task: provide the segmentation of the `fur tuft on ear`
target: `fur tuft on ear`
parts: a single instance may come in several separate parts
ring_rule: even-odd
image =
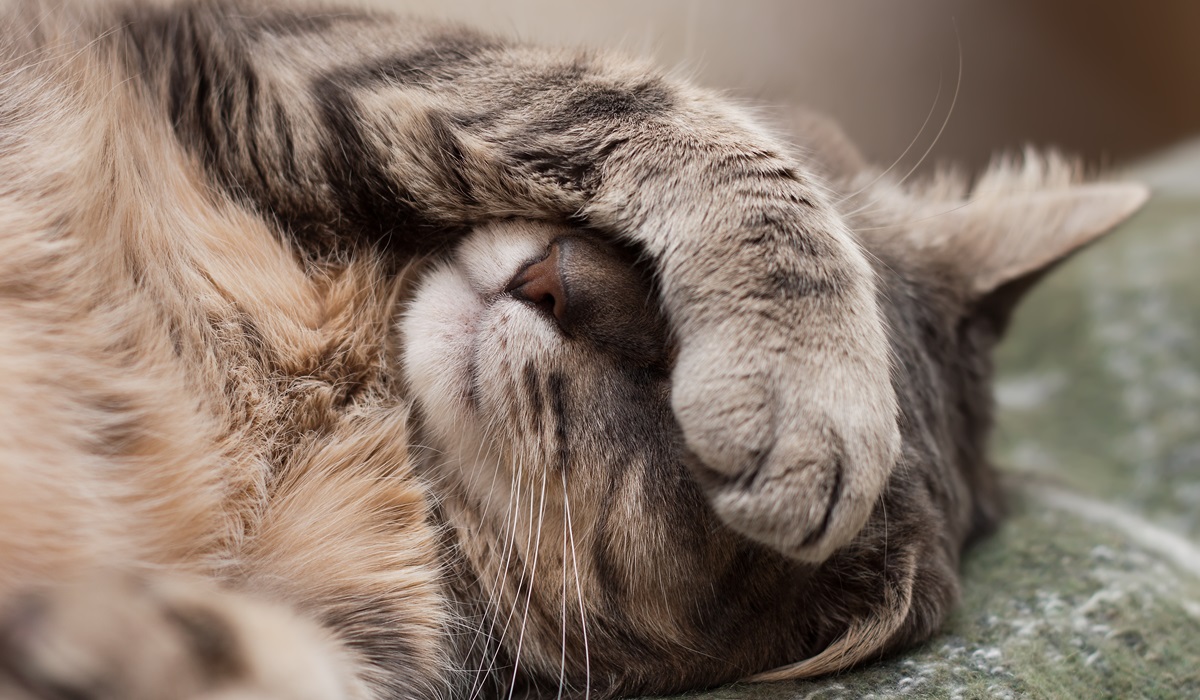
[[[956,208],[926,222],[919,234],[925,247],[951,265],[962,271],[970,286],[968,293],[976,300],[1024,278],[1043,272],[1120,224],[1140,208],[1150,195],[1147,187],[1137,183],[1079,183],[1079,169],[1061,157],[1027,152],[1021,162],[999,161],[980,177],[967,200]]]

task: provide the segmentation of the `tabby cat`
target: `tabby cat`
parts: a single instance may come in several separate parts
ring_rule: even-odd
[[[906,185],[865,164],[832,126],[803,115],[792,124],[795,150],[722,98],[620,57],[550,50],[364,10],[270,5],[255,0],[63,4],[21,0],[0,15],[0,529],[0,696],[7,698],[404,698],[665,693],[741,679],[799,678],[840,670],[931,636],[955,600],[960,548],[995,525],[1002,506],[984,448],[990,422],[989,356],[1019,295],[1048,268],[1134,212],[1146,195],[1136,184],[1084,184],[1064,160],[1035,154],[991,169],[970,188],[950,175]]]

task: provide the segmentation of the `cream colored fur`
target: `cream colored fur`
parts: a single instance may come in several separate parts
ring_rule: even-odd
[[[448,662],[443,650],[449,614],[440,587],[425,491],[410,475],[406,407],[385,390],[359,400],[359,410],[338,410],[338,353],[363,354],[339,362],[375,369],[396,339],[392,324],[399,285],[367,261],[328,271],[306,269],[259,218],[233,206],[204,183],[172,134],[116,83],[110,65],[67,43],[22,72],[0,71],[0,102],[7,111],[0,139],[0,374],[0,607],[17,618],[4,632],[22,645],[25,665],[52,679],[60,663],[75,662],[61,683],[105,684],[105,673],[121,697],[183,697],[186,687],[247,697],[366,698],[374,670],[310,620],[338,607],[340,590],[398,598],[404,613],[395,626],[414,638],[410,663],[437,679]],[[173,656],[156,646],[188,644],[153,608],[201,605],[228,623],[245,667],[232,679],[207,677],[185,653]],[[45,619],[25,620],[18,595],[65,582],[77,585],[49,598]],[[106,614],[147,617],[125,625],[104,620]],[[144,653],[149,675],[128,680]],[[106,669],[104,658],[125,659]]]

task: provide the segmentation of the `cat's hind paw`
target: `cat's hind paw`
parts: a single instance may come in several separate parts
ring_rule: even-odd
[[[107,575],[81,583],[59,586],[22,596],[8,604],[0,622],[0,689],[6,698],[103,700],[224,699],[347,699],[358,696],[346,693],[336,649],[315,626],[283,609],[190,581],[152,580],[125,575]]]

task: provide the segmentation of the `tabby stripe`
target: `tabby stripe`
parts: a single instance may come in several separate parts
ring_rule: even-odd
[[[565,377],[561,373],[553,372],[547,378],[547,391],[550,396],[552,412],[555,422],[555,447],[558,467],[561,472],[568,473],[570,466],[570,455],[569,436],[567,424],[568,418],[567,414],[566,385]]]

